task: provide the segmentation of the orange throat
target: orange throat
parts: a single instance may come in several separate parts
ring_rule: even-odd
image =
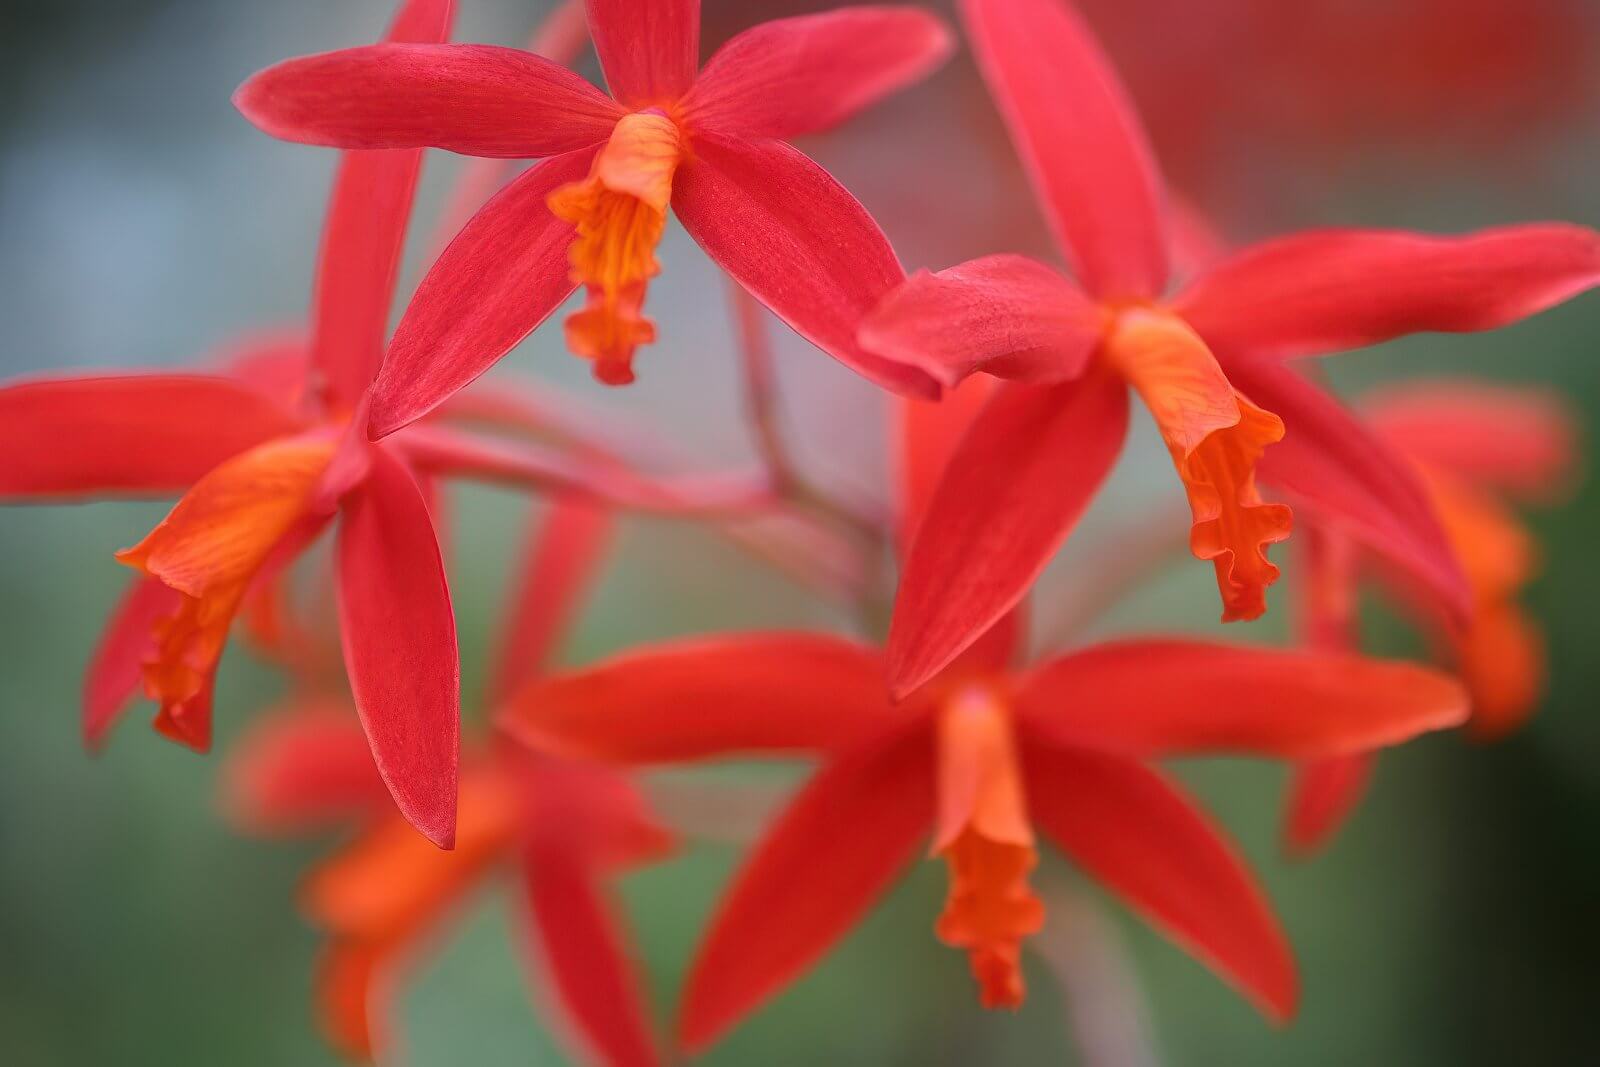
[[[933,851],[948,864],[950,882],[944,909],[935,930],[944,943],[966,950],[985,1008],[1018,1008],[1024,1000],[1025,986],[1020,963],[1021,941],[1042,928],[1045,909],[1028,884],[1028,876],[1038,861],[1027,813],[1011,720],[1000,693],[984,685],[961,688],[944,704],[939,720],[939,823]]]
[[[1285,505],[1264,503],[1256,486],[1255,467],[1265,449],[1283,438],[1283,422],[1274,414],[1257,407],[1234,389],[1203,340],[1178,318],[1154,310],[1132,309],[1119,315],[1105,342],[1108,358],[1141,397],[1157,423],[1185,489],[1192,515],[1190,547],[1196,558],[1214,562],[1225,622],[1254,619],[1266,612],[1265,591],[1280,575],[1267,556],[1267,546],[1288,539],[1292,525],[1292,511]]]
[[[573,282],[586,288],[586,306],[566,319],[567,346],[574,354],[592,361],[595,378],[612,386],[633,382],[632,359],[638,346],[655,342],[655,325],[641,314],[649,281],[660,269],[654,253],[663,233],[671,194],[673,176],[683,154],[683,137],[674,120],[655,110],[624,115],[597,156],[587,178],[554,189],[547,200],[551,213],[577,227],[568,253]]]
[[[307,436],[274,440],[230,459],[200,480],[141,543],[116,554],[119,561],[154,577],[182,595],[176,611],[154,624],[155,649],[143,668],[146,694],[161,705],[155,727],[168,737],[203,752],[209,747],[211,732],[211,691],[215,672],[233,618],[251,582],[274,548],[302,517],[336,446],[332,438]]]

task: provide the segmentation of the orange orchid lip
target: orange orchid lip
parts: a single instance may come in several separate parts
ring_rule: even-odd
[[[654,253],[663,233],[671,195],[673,175],[684,152],[684,136],[674,120],[658,109],[630,113],[620,119],[585,179],[559,187],[549,194],[548,205],[553,214],[578,228],[568,252],[573,281],[587,288],[587,306],[569,317],[566,324],[567,345],[575,354],[593,361],[596,378],[616,386],[633,382],[632,358],[637,347],[655,341],[655,325],[641,314],[649,280],[660,272]]]
[[[1029,823],[1010,714],[997,691],[980,683],[963,686],[944,702],[938,717],[939,819],[933,850],[948,863],[951,879],[945,906],[935,928],[944,943],[967,951],[984,1007],[1020,1007],[1026,993],[1019,960],[1022,940],[1042,928],[1045,909],[1028,884],[1028,875],[1037,863],[1034,835]]]
[[[182,596],[176,612],[155,622],[156,650],[144,670],[146,692],[160,704],[156,728],[174,739],[204,752],[210,745],[210,696],[213,677],[235,614],[251,582],[276,545],[303,516],[335,451],[335,441],[321,433],[270,441],[229,460],[200,480],[142,542],[116,554],[119,561],[163,582]]]
[[[1104,346],[1106,357],[1142,397],[1166,442],[1190,503],[1193,519],[1190,541],[1194,556],[1214,563],[1226,621],[1255,619],[1266,611],[1265,590],[1279,578],[1279,570],[1267,559],[1266,546],[1288,539],[1293,517],[1286,505],[1264,503],[1255,484],[1255,467],[1264,450],[1284,437],[1282,419],[1252,403],[1235,389],[1200,336],[1175,315],[1133,307],[1115,316]]]

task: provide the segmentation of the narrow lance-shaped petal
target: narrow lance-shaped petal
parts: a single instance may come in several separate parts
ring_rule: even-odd
[[[639,108],[670,103],[682,96],[692,85],[699,62],[700,0],[652,0],[644,4],[634,0],[586,0],[590,30],[611,94],[630,107]]]
[[[410,149],[432,147],[473,155],[506,158],[536,158],[574,151],[603,142],[624,111],[615,102],[564,66],[521,50],[487,45],[425,44],[380,44],[289,60],[254,75],[235,93],[234,106],[263,131],[285,140],[350,149]]]
[[[881,661],[874,651],[840,638],[816,634],[776,633],[682,640],[631,652],[585,670],[555,676],[522,691],[500,724],[504,730],[535,747],[573,757],[632,763],[665,763],[744,753],[825,752],[866,736],[894,720],[882,687]]]
[[[497,655],[492,684],[495,702],[504,701],[521,685],[542,673],[573,618],[585,592],[590,589],[611,544],[614,520],[609,510],[580,499],[555,500],[548,516],[531,524],[527,552],[509,609]]]
[[[1298,999],[1298,981],[1287,941],[1254,879],[1231,846],[1185,796],[1159,775],[1129,760],[1024,741],[1024,763],[1033,819],[1041,831],[1076,863],[1139,914],[1238,987],[1272,1019],[1283,1021],[1293,1015]]]
[[[1145,134],[1116,74],[1078,14],[1063,0],[963,0],[962,11],[981,67],[1063,249],[1090,294],[1106,299],[1158,297],[1167,284],[1168,255],[1163,186]]]
[[[478,213],[439,258],[421,283],[395,332],[372,396],[370,433],[377,439],[423,416],[487,370],[550,315],[575,288],[566,264],[574,227],[552,214],[546,202],[550,192],[580,177],[588,168],[594,153],[584,151],[547,160],[516,179]]]
[[[895,469],[896,525],[899,549],[903,553],[909,549],[921,519],[965,433],[982,410],[993,390],[995,380],[986,376],[974,376],[948,392],[940,403],[906,399],[898,403],[892,425],[891,453]]]
[[[930,13],[911,7],[863,6],[768,21],[735,36],[713,55],[683,102],[686,122],[727,135],[785,140],[831,128],[896,91],[922,79],[949,57],[955,43],[947,26]]]
[[[1303,855],[1325,845],[1350,816],[1365,793],[1376,763],[1375,754],[1359,753],[1308,762],[1297,767],[1291,780],[1283,828],[1283,839],[1287,852]]]
[[[313,306],[312,357],[324,377],[328,398],[337,409],[352,410],[375,375],[382,357],[399,263],[422,162],[422,150],[395,150],[371,153],[347,153],[341,161],[324,230]],[[395,43],[440,43],[448,38],[454,12],[453,0],[410,0],[398,13],[386,39]]]
[[[272,398],[230,378],[196,375],[138,374],[22,382],[0,389],[0,499],[71,498],[120,494],[158,496],[182,492],[224,461],[270,439],[299,429],[299,420]]]
[[[802,336],[859,373],[896,393],[934,398],[939,386],[926,372],[868,352],[855,339],[859,322],[906,276],[886,238],[862,206],[822,168],[795,149],[776,141],[747,142],[706,133],[694,139],[694,156],[681,164],[674,182],[673,208],[689,233],[728,274]]]
[[[1600,233],[1575,225],[1543,223],[1498,228],[1460,237],[1436,237],[1400,231],[1342,230],[1310,232],[1247,248],[1195,280],[1177,300],[1176,309],[1213,345],[1255,357],[1286,358],[1353,349],[1421,331],[1464,332],[1500,328],[1551,307],[1600,284]]]
[[[173,739],[202,751],[209,747],[211,731],[211,693],[215,672],[235,613],[252,580],[282,538],[291,532],[305,513],[334,450],[334,442],[323,434],[271,441],[228,461],[202,479],[140,544],[118,553],[118,560],[160,580],[182,595],[174,612],[156,622],[156,646],[145,667],[145,693],[160,704],[156,728]]]
[[[1140,394],[1164,436],[1194,514],[1189,546],[1196,558],[1213,561],[1224,608],[1223,622],[1254,619],[1266,611],[1265,589],[1279,578],[1279,571],[1267,558],[1266,547],[1288,538],[1293,519],[1288,506],[1263,503],[1256,486],[1255,468],[1264,451],[1284,438],[1284,423],[1278,416],[1253,404],[1237,391],[1202,340],[1180,320],[1168,315],[1134,310],[1122,313],[1106,344],[1107,357]]]
[[[1107,314],[1054,269],[1022,256],[998,255],[968,262],[937,273],[918,272],[892,292],[863,320],[858,335],[863,346],[878,355],[922,368],[948,386],[980,370],[999,377],[1039,383],[1066,381],[1083,373],[1103,337]]]
[[[853,750],[819,771],[794,799],[749,856],[719,908],[689,974],[679,1021],[679,1038],[687,1052],[701,1051],[812,965],[841,938],[911,861],[934,816],[934,766],[930,733],[922,723]]]
[[[615,906],[606,896],[599,871],[575,851],[536,839],[524,852],[523,889],[538,936],[531,947],[549,975],[556,994],[584,1044],[606,1063],[622,1067],[649,1067],[659,1062],[642,995],[639,977],[629,957]]]
[[[220,805],[234,827],[244,832],[261,835],[296,834],[340,826],[386,812],[389,797],[374,764],[370,749],[353,709],[345,701],[326,698],[300,698],[256,720],[231,749],[220,775]]]
[[[1143,758],[1201,754],[1237,754],[1296,759],[1342,755],[1400,743],[1421,733],[1459,725],[1467,716],[1467,697],[1459,683],[1438,671],[1408,663],[1314,651],[1270,649],[1173,639],[1116,641],[1053,660],[1031,671],[1019,685],[1018,710],[1033,732],[1061,744]]]
[[[383,449],[374,449],[369,477],[348,497],[338,540],[338,604],[345,661],[357,707],[379,770],[402,813],[429,839],[446,849],[455,839],[457,772],[459,749],[459,663],[455,626],[448,588],[426,505],[409,472]]]
[[[1116,376],[1095,371],[1059,387],[1003,385],[967,431],[925,513],[903,568],[887,652],[890,687],[896,697],[904,697],[935,676],[1017,604],[1078,520],[1119,454],[1128,424],[1127,390]]]
[[[1419,461],[1476,484],[1531,498],[1543,498],[1563,488],[1575,465],[1580,446],[1578,418],[1567,398],[1556,389],[1491,384],[1459,379],[1431,379],[1382,387],[1363,396],[1361,408],[1367,422],[1398,449]]]

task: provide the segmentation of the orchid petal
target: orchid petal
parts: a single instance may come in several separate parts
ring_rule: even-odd
[[[841,638],[806,633],[771,633],[681,640],[632,651],[585,670],[552,677],[523,690],[500,723],[503,729],[533,747],[572,757],[628,763],[671,763],[749,753],[808,753],[838,748],[894,720],[883,691],[881,660],[874,650]]]
[[[1099,754],[1025,743],[1024,758],[1030,811],[1041,832],[1128,906],[1239,989],[1273,1020],[1284,1021],[1294,1014],[1299,992],[1293,959],[1284,934],[1254,878],[1233,847],[1185,795],[1163,777],[1135,763]]]
[[[897,541],[902,554],[909,549],[920,521],[965,433],[982,411],[995,388],[995,378],[975,375],[947,392],[940,403],[905,398],[897,404],[891,446],[895,471]]]
[[[1093,296],[1108,299],[1158,297],[1167,284],[1169,267],[1163,186],[1153,155],[1135,111],[1112,66],[1075,10],[1062,0],[963,0],[962,9],[977,58],[1060,244],[1086,288]]]
[[[129,585],[101,637],[87,671],[83,691],[82,728],[85,745],[92,750],[98,750],[130,699],[141,690],[145,664],[156,652],[155,627],[160,620],[173,614],[179,607],[182,595],[157,578],[141,577]]]
[[[901,730],[853,750],[821,769],[793,800],[754,849],[721,902],[689,974],[679,1021],[679,1038],[687,1052],[703,1051],[735,1024],[811,966],[854,925],[913,858],[934,817],[934,756],[930,733],[920,724],[909,734]]]
[[[0,389],[0,498],[23,499],[119,495],[163,496],[181,492],[222,462],[268,440],[299,430],[299,421],[272,400],[246,385],[227,378],[196,375],[141,374],[137,375],[51,379],[17,383]]]
[[[869,353],[854,337],[860,319],[906,276],[886,238],[865,209],[819,165],[781,141],[747,142],[707,134],[695,138],[695,155],[679,167],[674,183],[673,206],[684,226],[714,261],[800,335],[873,382],[898,393],[936,398],[939,387],[925,372]]]
[[[552,214],[545,203],[551,191],[586,174],[594,152],[584,151],[549,159],[517,178],[478,212],[438,259],[416,291],[393,337],[373,391],[370,431],[375,440],[415,420],[484,373],[550,315],[575,289],[566,256],[575,229]]]
[[[1255,357],[1290,358],[1360,348],[1415,332],[1469,332],[1500,328],[1547,309],[1600,284],[1600,233],[1573,224],[1543,223],[1496,228],[1458,237],[1437,237],[1401,231],[1355,230],[1312,231],[1247,248],[1196,279],[1179,297],[1175,307],[1211,345]]]
[[[1253,647],[1183,639],[1138,639],[1104,644],[1039,665],[1019,683],[1018,712],[1038,734],[1061,744],[1143,758],[1212,753],[1300,759],[1343,755],[1401,743],[1422,733],[1462,724],[1468,715],[1468,697],[1459,682],[1435,670],[1409,663],[1327,652]]]
[[[606,557],[615,525],[612,512],[582,499],[558,499],[545,521],[534,524],[527,540],[526,554],[504,626],[493,673],[493,700],[502,703],[522,685],[542,674]]]
[[[1077,522],[1113,464],[1125,437],[1128,413],[1127,392],[1120,379],[1098,372],[1059,386],[1007,385],[999,389],[965,435],[924,515],[902,573],[887,652],[891,691],[900,699],[934,677],[1018,603]]]
[[[659,1062],[634,962],[629,957],[614,906],[605,893],[596,871],[579,855],[558,847],[542,847],[537,841],[527,849],[524,889],[537,934],[533,949],[541,959],[567,1016],[597,1060],[618,1067],[651,1067]]]
[[[440,848],[452,848],[456,823],[460,706],[458,649],[448,588],[427,508],[414,480],[397,459],[375,448],[370,473],[348,498],[338,541],[338,600],[343,651],[355,701],[380,773],[404,816]]]
[[[590,32],[612,95],[630,108],[672,104],[692,87],[699,60],[700,0],[586,0]]]
[[[1447,379],[1430,379],[1384,387],[1363,397],[1362,413],[1380,436],[1410,457],[1462,479],[1527,497],[1540,497],[1559,487],[1577,465],[1580,421],[1565,397],[1555,390]]]
[[[1306,506],[1421,580],[1448,612],[1463,620],[1471,615],[1473,599],[1468,583],[1428,494],[1410,460],[1395,451],[1334,398],[1293,371],[1261,361],[1230,359],[1224,365],[1230,380],[1240,392],[1281,417],[1287,429],[1284,439],[1265,452],[1256,469],[1261,481],[1285,494],[1296,506]]]
[[[324,379],[328,398],[339,409],[350,410],[357,404],[381,365],[399,263],[423,157],[421,149],[344,153],[337,175],[324,233],[314,301],[313,358]]]
[[[1065,381],[1083,373],[1106,331],[1103,310],[1052,268],[1022,256],[997,255],[965,263],[938,273],[918,272],[890,294],[863,322],[857,334],[863,347],[874,354],[923,369],[946,385],[953,385],[979,370],[1004,378],[1041,383]]]
[[[570,152],[604,142],[624,111],[578,75],[557,63],[518,49],[486,45],[442,44],[379,44],[288,60],[251,76],[234,95],[234,104],[249,120],[270,135],[290,141],[349,149],[414,149],[431,147],[472,155],[505,158],[534,158]]]
[[[889,6],[857,6],[765,22],[732,38],[712,56],[684,102],[686,120],[698,127],[733,136],[787,140],[833,127],[891,94],[924,78],[947,59],[955,47],[952,33],[942,20],[918,8]]]
[[[233,826],[246,833],[268,836],[299,834],[351,822],[386,810],[388,794],[374,764],[371,751],[352,708],[340,700],[302,699],[257,720],[232,748],[221,772],[221,805]]]
[[[1368,752],[1307,762],[1296,768],[1286,806],[1283,830],[1284,844],[1289,851],[1303,855],[1324,847],[1349,817],[1366,791],[1375,763],[1375,757]]]

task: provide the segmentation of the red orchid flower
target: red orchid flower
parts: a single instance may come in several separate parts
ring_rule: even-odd
[[[358,838],[316,869],[302,894],[306,913],[332,938],[320,965],[316,992],[319,1016],[331,1042],[344,1054],[367,1060],[387,1054],[395,1044],[390,1017],[397,987],[443,924],[486,882],[508,865],[518,871],[522,902],[528,907],[528,955],[552,983],[565,1027],[597,1063],[647,1065],[660,1062],[625,937],[604,882],[620,870],[662,857],[673,845],[631,785],[613,770],[550,760],[499,744],[469,760],[463,774],[458,846],[448,853],[435,849],[394,812],[347,698],[330,693],[326,674],[298,678],[302,690],[285,708],[260,720],[235,749],[224,769],[222,804],[237,826],[254,833],[300,833],[355,823],[365,828]],[[532,532],[492,674],[496,702],[529,683],[543,668],[596,575],[610,530],[610,512],[577,500],[560,502]]]
[[[378,766],[402,811],[439,844],[448,846],[453,834],[459,702],[455,631],[445,579],[425,504],[409,468],[395,450],[366,446],[363,397],[381,361],[387,319],[422,152],[346,154],[331,197],[314,303],[306,394],[295,407],[228,377],[152,374],[26,383],[0,391],[5,456],[0,495],[27,498],[186,492],[175,508],[144,540],[117,557],[146,575],[120,611],[96,662],[109,673],[91,681],[91,734],[103,731],[120,700],[96,700],[117,691],[124,668],[140,665],[145,692],[160,703],[157,730],[202,752],[210,746],[212,683],[235,611],[266,566],[295,554],[339,512],[338,585],[346,664]],[[454,12],[449,0],[408,0],[388,33],[391,41],[443,41]]]
[[[824,170],[780,139],[825,129],[927,73],[951,51],[950,34],[934,16],[906,8],[862,7],[766,23],[732,39],[698,73],[699,0],[588,0],[589,25],[612,95],[604,95],[573,73],[528,52],[480,45],[381,45],[292,60],[255,75],[236,94],[236,106],[263,130],[287,140],[362,149],[436,147],[482,157],[549,157],[512,183],[472,219],[424,280],[397,330],[373,393],[371,433],[379,438],[423,415],[499,360],[581,285],[588,303],[567,320],[567,344],[609,384],[631,382],[633,351],[656,335],[642,308],[669,205],[710,257],[798,332],[860,373],[893,389],[934,395],[938,389],[924,372],[867,354],[855,341],[855,323],[905,275],[871,216]]]
[[[1251,878],[1208,822],[1176,788],[1139,761],[1168,754],[1228,750],[1283,757],[1297,747],[1344,751],[1359,734],[1390,744],[1421,730],[1461,721],[1465,700],[1456,683],[1423,669],[1337,654],[1284,653],[1178,641],[1135,641],[1097,647],[1019,673],[1008,666],[1023,641],[1021,609],[1011,612],[935,683],[898,708],[887,704],[878,653],[847,640],[814,635],[768,634],[700,639],[638,651],[598,667],[529,688],[501,725],[536,749],[628,764],[680,762],[737,754],[823,753],[827,764],[774,823],[726,898],[689,979],[679,1037],[690,1050],[704,1047],[820,957],[887,887],[932,823],[935,851],[951,868],[951,890],[937,929],[942,940],[967,951],[986,1006],[1017,1006],[1023,997],[1019,947],[1045,920],[1026,880],[1036,858],[1033,822],[1081,865],[1280,1018],[1292,1010],[1296,986],[1287,947]],[[934,484],[990,390],[982,379],[965,383],[940,404],[902,400],[894,426],[896,517],[902,545],[917,528]]]
[[[1276,1019],[1292,1013],[1297,987],[1287,946],[1263,899],[1234,852],[1177,788],[1143,762],[1168,756],[1226,753],[1293,759],[1364,751],[1463,721],[1467,699],[1455,681],[1422,667],[1312,651],[1276,651],[1194,641],[1143,639],[1100,645],[1017,672],[1007,668],[1018,627],[998,629],[910,701],[894,707],[883,692],[881,658],[874,650],[839,637],[786,633],[710,637],[637,650],[591,669],[550,679],[525,693],[501,725],[537,750],[628,765],[654,765],[742,755],[821,754],[825,763],[761,840],[722,903],[688,980],[678,1036],[690,1051],[703,1048],[819,958],[890,884],[932,828],[934,853],[950,867],[950,891],[936,929],[944,942],[967,951],[985,1006],[1016,1006],[1024,999],[1019,950],[1045,919],[1026,879],[1036,860],[1035,828],[1135,909],[1229,979]]]
[[[320,865],[307,882],[301,899],[308,918],[331,936],[319,968],[316,992],[319,1018],[330,1041],[344,1054],[367,1060],[382,1056],[395,1046],[390,1017],[398,986],[451,916],[508,865],[516,871],[530,921],[526,947],[532,962],[553,983],[565,1025],[598,1062],[641,1065],[659,1062],[627,943],[604,883],[618,872],[666,856],[673,839],[651,819],[633,786],[613,771],[533,757],[503,746],[468,761],[462,778],[460,827],[455,850],[439,851],[393,811],[349,705],[307,703],[262,719],[230,761],[226,803],[244,829],[282,834],[356,823],[364,827],[357,839]]]
[[[1443,590],[1465,615],[1471,599],[1417,479],[1333,400],[1281,364],[1284,359],[1358,347],[1419,330],[1488,330],[1540,311],[1600,282],[1600,234],[1560,223],[1515,227],[1452,239],[1383,231],[1323,231],[1247,248],[1167,297],[1170,237],[1160,179],[1145,138],[1113,72],[1075,12],[1061,0],[964,0],[963,9],[976,52],[1079,286],[1044,264],[1018,256],[996,256],[910,279],[863,322],[862,345],[886,358],[918,364],[949,385],[978,370],[1009,380],[974,424],[950,466],[905,563],[888,653],[892,689],[902,696],[934,676],[1021,598],[1090,501],[1118,454],[1127,426],[1126,386],[1141,394],[1168,446],[1192,509],[1191,550],[1215,566],[1226,620],[1255,618],[1265,610],[1265,589],[1279,576],[1265,549],[1290,535],[1290,508],[1262,501],[1256,476],[1343,520],[1371,544]]]
[[[1471,585],[1477,610],[1463,626],[1393,571],[1378,571],[1439,638],[1442,659],[1449,660],[1467,687],[1473,708],[1466,731],[1478,740],[1494,741],[1519,728],[1533,711],[1544,689],[1545,655],[1540,629],[1516,598],[1536,570],[1538,552],[1532,536],[1504,503],[1504,497],[1539,498],[1570,481],[1578,434],[1562,398],[1544,391],[1458,381],[1427,381],[1387,389],[1366,404],[1367,418],[1381,437],[1416,462]],[[1360,564],[1358,548],[1336,528],[1315,530],[1303,556],[1306,573],[1303,627],[1307,643],[1332,650],[1356,649],[1356,601]],[[1362,754],[1303,765],[1292,783],[1284,831],[1286,846],[1299,853],[1315,849],[1328,842],[1360,800],[1372,770],[1374,755]]]
[[[118,557],[144,574],[119,607],[93,661],[85,691],[85,734],[97,745],[135,687],[160,703],[157,730],[199,751],[210,747],[212,685],[232,620],[253,586],[268,583],[339,514],[337,579],[345,664],[377,763],[402,812],[437,843],[448,847],[453,832],[459,723],[458,659],[448,590],[421,482],[446,476],[584,493],[668,511],[739,501],[750,495],[743,484],[666,489],[629,476],[614,464],[589,465],[528,449],[481,442],[441,427],[420,427],[381,445],[368,444],[365,395],[383,357],[383,340],[421,160],[421,150],[346,153],[332,193],[318,273],[309,345],[273,340],[250,346],[222,375],[156,373],[31,381],[0,390],[0,499],[43,500],[185,493],[175,509],[141,542]],[[389,31],[391,41],[442,41],[454,14],[450,0],[408,0]]]

